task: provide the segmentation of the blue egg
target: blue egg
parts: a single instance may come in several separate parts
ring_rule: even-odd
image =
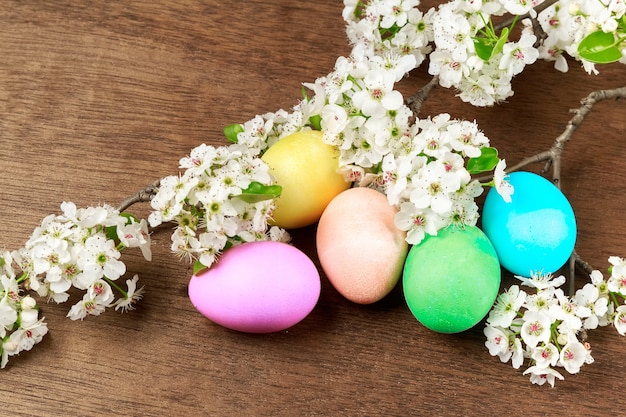
[[[541,176],[528,172],[513,172],[507,178],[514,188],[510,203],[505,202],[493,187],[489,192],[483,206],[482,229],[492,242],[502,266],[514,274],[529,277],[534,272],[553,273],[563,266],[568,260],[574,249],[576,238],[576,221],[571,205],[565,196],[553,183]]]

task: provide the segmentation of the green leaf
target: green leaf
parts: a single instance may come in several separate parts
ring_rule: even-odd
[[[314,115],[309,118],[309,121],[314,130],[322,131],[321,130],[321,115]]]
[[[193,275],[198,275],[198,273],[206,269],[208,269],[208,267],[203,264],[198,260],[196,260],[193,267]]]
[[[488,37],[477,37],[473,38],[475,50],[477,55],[483,60],[487,61],[502,51],[504,44],[507,42],[509,34],[509,28],[505,27],[502,31],[499,37],[496,39],[495,34],[491,35],[487,34],[484,35]]]
[[[492,52],[492,56],[496,55],[502,51],[503,47],[508,40],[509,30],[506,26],[505,28],[503,28],[499,38],[496,43],[494,47]]]
[[[244,131],[244,129],[243,125],[235,123],[236,124],[231,124],[225,127],[224,129],[224,133],[227,139],[232,143],[238,143],[238,134]]]
[[[488,39],[480,37],[473,38],[476,54],[482,59],[487,61],[491,58],[493,51],[494,47],[491,45],[491,41]]]
[[[390,28],[385,28],[387,29],[380,28],[379,31],[382,39],[384,40],[392,37],[401,30],[402,27],[401,27],[394,23]]]
[[[492,147],[482,147],[481,150],[481,155],[478,157],[470,158],[467,163],[467,169],[470,174],[475,174],[483,172],[489,171],[495,168],[499,161],[497,149]]]
[[[117,226],[109,226],[105,228],[105,234],[106,238],[110,240],[117,241],[119,240],[117,233]]]
[[[140,221],[136,216],[131,213],[127,212],[122,212],[121,211],[120,216],[125,218],[127,219],[125,224],[128,225],[133,223],[139,223]]]
[[[246,202],[253,204],[262,201],[271,199],[276,198],[280,196],[283,188],[279,185],[265,185],[255,181],[250,183],[247,189],[243,190],[241,194],[237,195],[236,197],[241,199]]]
[[[353,13],[355,18],[359,21],[361,19],[364,13],[367,8],[367,6],[362,0],[358,0]]]
[[[580,43],[578,47],[578,52],[580,56],[586,60],[594,63],[603,64],[616,62],[623,56],[618,46],[624,39],[618,40],[613,33],[608,33],[598,30],[587,35]]]

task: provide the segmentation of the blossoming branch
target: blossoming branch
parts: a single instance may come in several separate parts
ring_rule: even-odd
[[[182,258],[195,263],[194,272],[210,268],[224,251],[243,243],[264,240],[283,242],[290,240],[286,230],[272,224],[272,214],[281,191],[261,157],[274,144],[293,133],[308,130],[321,131],[324,143],[338,149],[339,171],[354,186],[368,187],[380,191],[397,211],[393,223],[414,246],[448,226],[475,226],[480,215],[476,199],[486,187],[494,187],[506,202],[516,195],[507,178],[506,164],[475,122],[453,119],[447,113],[420,117],[419,106],[434,85],[455,89],[459,98],[476,106],[493,106],[514,95],[510,81],[539,59],[554,61],[557,71],[569,70],[566,55],[576,59],[587,73],[599,73],[595,65],[615,61],[626,63],[626,6],[623,0],[500,1],[454,1],[423,11],[418,0],[344,0],[343,16],[352,50],[349,56],[339,57],[330,73],[304,85],[304,98],[289,111],[282,109],[227,126],[225,134],[231,145],[218,147],[199,145],[180,161],[181,174],[166,177],[124,202],[122,209],[138,201],[150,201],[153,210],[146,221],[106,205],[79,209],[72,202],[61,205],[62,214],[47,216],[21,249],[3,252],[0,258],[0,367],[5,367],[9,357],[32,348],[49,331],[35,300],[27,291],[59,304],[70,300],[70,288],[84,293],[66,315],[74,320],[100,314],[110,307],[124,311],[132,309],[143,293],[143,287],[137,289],[137,276],[118,284],[127,269],[120,256],[126,248],[139,248],[147,260],[151,260],[149,228],[167,222],[175,223],[171,249]],[[518,369],[526,359],[532,383],[542,384],[564,378],[555,367],[574,373],[593,360],[583,332],[612,323],[621,335],[626,333],[624,260],[612,256],[611,278],[605,282],[598,271],[591,272],[591,281],[570,298],[559,287],[565,280],[536,272],[531,278],[521,277],[522,283],[535,289],[535,294],[527,294],[516,285],[501,294],[488,318],[485,333],[489,352]],[[406,75],[426,62],[434,81],[414,98],[405,99],[395,87]]]

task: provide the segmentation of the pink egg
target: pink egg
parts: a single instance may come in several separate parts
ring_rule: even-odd
[[[283,243],[267,241],[240,244],[227,250],[211,268],[193,276],[190,281],[188,291],[192,303],[198,311],[210,320],[229,329],[252,333],[269,333],[284,330],[300,322],[313,310],[320,296],[321,286],[320,276],[314,264],[308,256],[293,246]]]
[[[384,298],[395,286],[399,280],[408,250],[405,233],[396,228],[393,220],[397,210],[388,203],[385,195],[370,188],[359,187],[347,190],[335,197],[325,209],[318,224],[316,243],[319,260],[326,275],[335,289],[347,299],[360,304],[369,304]]]

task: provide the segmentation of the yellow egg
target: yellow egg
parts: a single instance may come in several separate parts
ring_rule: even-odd
[[[321,131],[308,130],[294,133],[280,140],[270,147],[262,157],[263,161],[267,163],[278,185],[282,186],[282,192],[276,203],[276,208],[273,213],[273,224],[289,229],[307,226],[317,222],[328,203],[339,193],[349,188],[350,184],[346,182],[343,175],[338,173],[338,163],[339,153],[336,148],[323,142]]]
[[[326,276],[336,290],[350,301],[361,304],[368,304],[381,300],[395,287],[402,273],[405,259],[408,252],[408,245],[405,239],[406,233],[397,229],[394,223],[394,217],[397,211],[393,206],[389,205],[384,194],[369,188],[357,187],[343,192],[330,202],[320,219],[317,230],[316,243],[319,260]]]

